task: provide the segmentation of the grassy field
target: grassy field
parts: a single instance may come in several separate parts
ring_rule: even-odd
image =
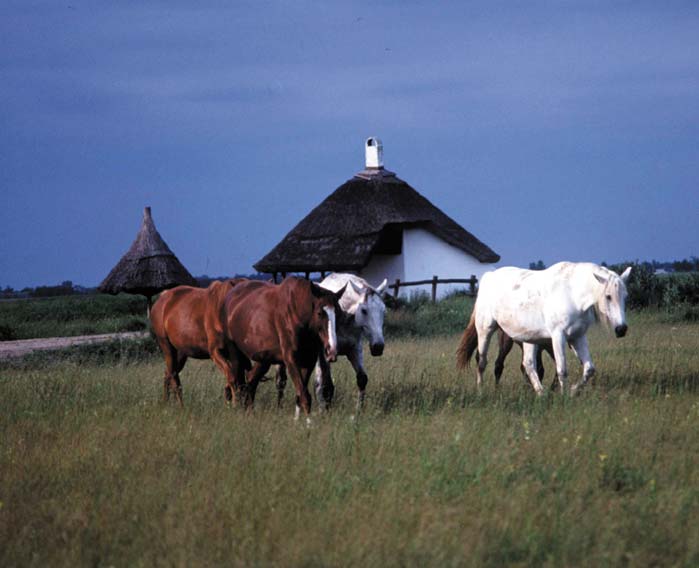
[[[146,310],[146,299],[142,296],[123,294],[115,296],[99,294],[52,297],[54,298],[4,300],[0,301],[0,341],[48,337],[58,337],[129,331],[139,331],[147,329]]]
[[[481,393],[476,390],[472,372],[460,374],[455,370],[456,334],[426,339],[393,339],[382,358],[366,357],[370,380],[366,410],[353,421],[355,382],[347,362],[334,365],[338,403],[329,415],[315,417],[311,428],[294,423],[291,387],[282,410],[275,409],[273,385],[261,384],[254,413],[224,407],[222,398],[223,380],[210,362],[189,362],[183,374],[186,408],[160,403],[162,364],[156,355],[137,356],[127,348],[110,357],[36,359],[0,366],[0,566],[31,565],[232,565],[373,566],[436,565],[443,566],[560,565],[697,566],[699,555],[699,324],[664,324],[654,315],[632,314],[629,337],[616,341],[597,329],[591,336],[591,349],[599,371],[595,384],[573,400],[554,395],[535,400],[522,381],[515,354],[511,357],[499,391],[489,382]]]

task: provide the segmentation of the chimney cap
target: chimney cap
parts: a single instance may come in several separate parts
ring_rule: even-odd
[[[368,169],[383,169],[383,146],[381,140],[375,137],[370,137],[366,139],[365,148],[365,167]]]

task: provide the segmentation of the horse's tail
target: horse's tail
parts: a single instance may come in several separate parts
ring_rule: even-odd
[[[476,350],[478,343],[478,339],[475,322],[475,316],[476,308],[474,307],[469,322],[462,336],[457,352],[457,369],[463,369],[469,366],[470,360]]]

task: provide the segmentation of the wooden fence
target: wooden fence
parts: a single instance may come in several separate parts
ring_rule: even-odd
[[[472,296],[476,296],[478,278],[474,275],[467,279],[439,279],[436,275],[430,280],[425,280],[409,282],[402,282],[397,278],[394,284],[389,284],[388,287],[394,290],[394,297],[397,297],[401,288],[405,287],[416,286],[431,285],[431,298],[434,303],[437,298],[437,286],[440,284],[469,284],[468,295]]]

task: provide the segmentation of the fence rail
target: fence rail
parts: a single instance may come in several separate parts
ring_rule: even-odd
[[[476,296],[478,278],[474,275],[466,279],[453,278],[445,279],[440,279],[435,275],[432,279],[408,282],[403,282],[399,279],[396,279],[394,283],[387,286],[394,290],[394,296],[397,297],[401,288],[406,287],[415,286],[432,285],[431,295],[432,301],[436,303],[437,293],[437,286],[440,284],[468,284],[469,286],[468,294],[471,296]]]

